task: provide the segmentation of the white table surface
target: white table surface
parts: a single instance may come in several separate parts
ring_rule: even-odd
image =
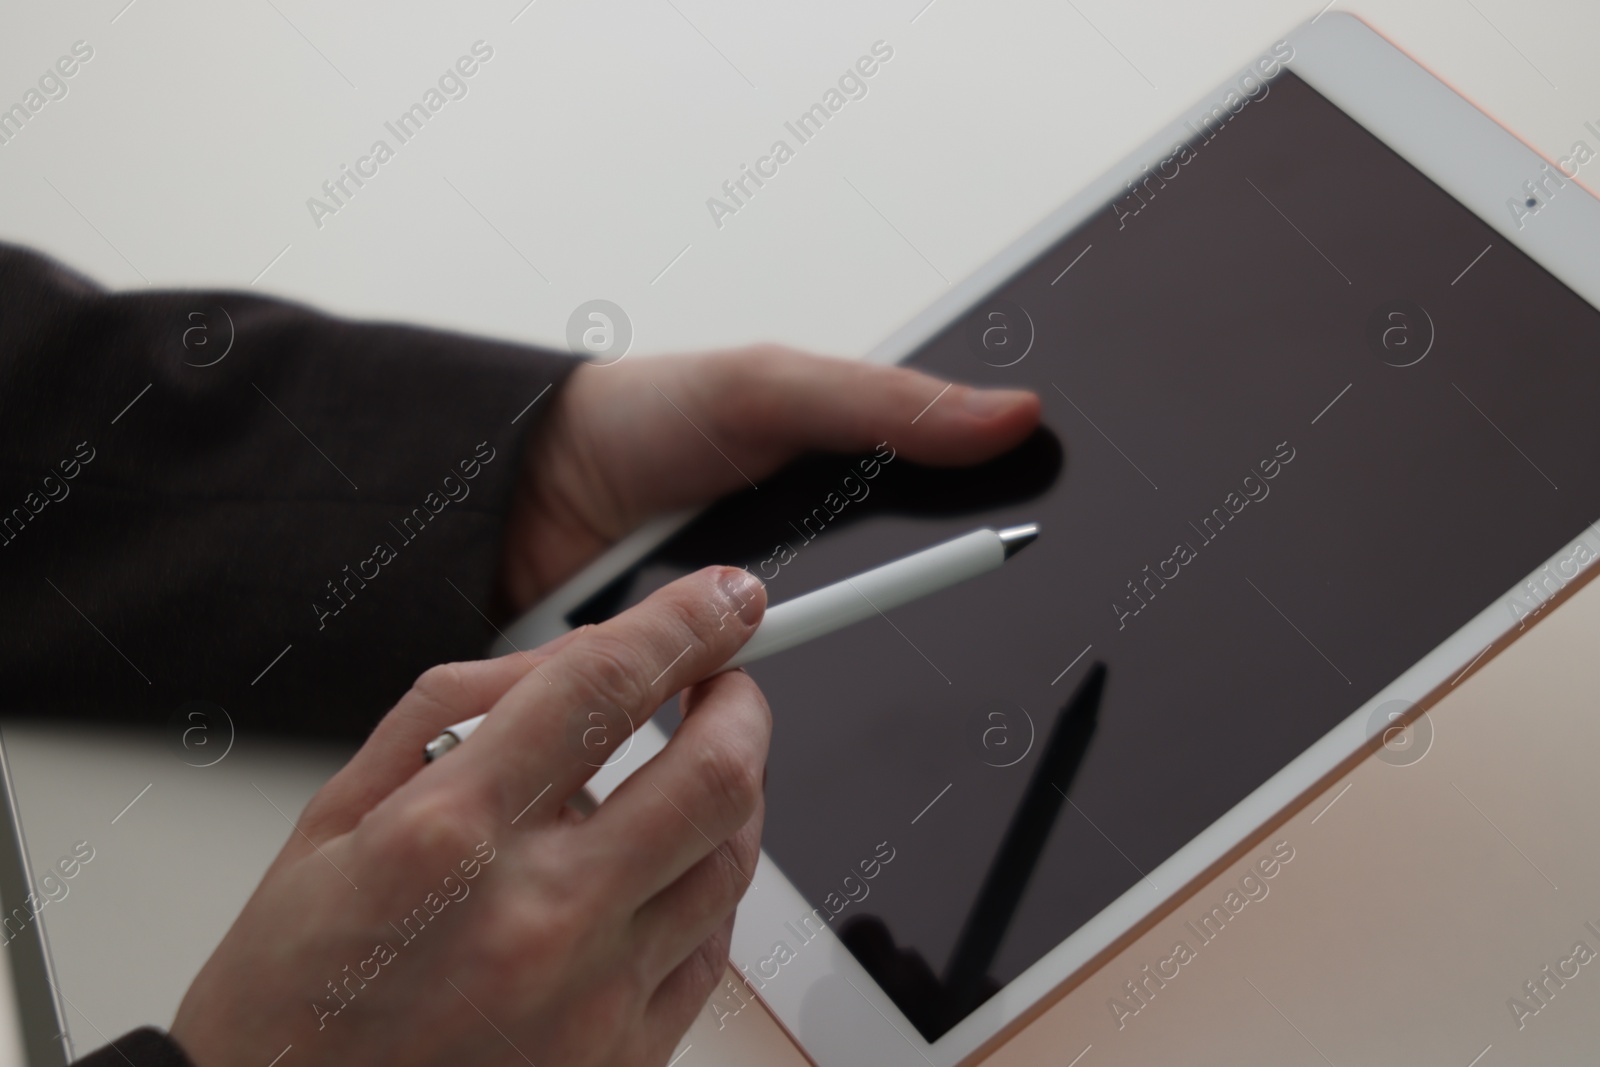
[[[857,356],[1321,4],[1259,0],[824,2],[777,7],[710,0],[500,0],[452,4],[86,0],[12,7],[0,15],[0,107],[9,104],[78,39],[95,55],[0,154],[0,238],[38,247],[115,288],[192,285],[250,287],[344,313],[446,326],[557,345],[577,304],[603,296],[629,312],[639,354],[766,340]],[[98,853],[46,920],[79,1051],[143,1021],[163,1023],[288,831],[262,793],[293,815],[343,754],[314,746],[243,746],[207,772],[183,766],[158,739],[7,725],[33,860],[47,863],[82,838]],[[1576,0],[1374,0],[1351,7],[1549,157],[1560,157],[1600,119],[1600,5]],[[735,216],[715,226],[705,203],[879,39],[895,48],[864,99],[852,102]],[[496,50],[461,98],[447,106],[336,215],[315,226],[305,203],[480,38]],[[746,1012],[721,1034],[702,1024],[682,1065],[795,1061],[767,1020]],[[1187,1025],[1227,1034],[1236,1012],[1189,1017]],[[1345,816],[1376,825],[1386,814],[1347,797]],[[113,825],[111,818],[149,783],[151,789]]]

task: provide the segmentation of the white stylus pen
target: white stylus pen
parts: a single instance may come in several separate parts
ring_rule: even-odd
[[[822,636],[995,569],[1038,537],[1039,526],[1033,523],[998,530],[982,528],[768,608],[751,639],[719,670],[734,669]],[[424,748],[425,759],[431,761],[454,748],[469,736],[487,716],[481,715],[449,727]]]

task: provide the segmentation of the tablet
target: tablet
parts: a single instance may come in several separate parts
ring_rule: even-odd
[[[62,886],[52,872],[35,878],[30,866],[22,823],[19,816],[6,746],[0,740],[0,941],[9,965],[0,969],[0,1062],[43,1067],[60,1067],[71,1060],[70,1045],[47,940],[40,912]]]
[[[1042,537],[1000,570],[751,666],[775,713],[763,854],[736,926],[732,959],[747,981],[714,997],[712,1012],[759,996],[817,1065],[974,1063],[1246,848],[1271,850],[1265,830],[1361,757],[1427,758],[1427,705],[1543,612],[1600,557],[1600,419],[1600,202],[1353,17],[1329,13],[1273,47],[1118,168],[889,339],[871,358],[904,362],[947,380],[1033,388],[1044,400],[1043,428],[1015,452],[969,471],[933,471],[898,457],[892,436],[867,456],[810,458],[669,532],[659,527],[618,548],[511,637],[520,642],[615,613],[685,571],[710,563],[747,564],[778,602],[974,528],[1039,521]],[[667,708],[595,782],[601,793],[660,746],[673,713]]]

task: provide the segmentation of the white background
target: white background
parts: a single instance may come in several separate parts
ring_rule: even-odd
[[[859,355],[1216,83],[1318,9],[1318,3],[1172,0],[978,3],[972,0],[742,4],[697,0],[509,0],[444,4],[108,0],[14,8],[0,28],[0,103],[8,104],[76,40],[88,40],[96,55],[0,154],[0,236],[49,250],[110,286],[251,285],[349,314],[439,323],[506,337],[559,345],[571,310],[595,296],[617,301],[636,323],[635,351],[662,351],[770,339],[845,355]],[[1368,20],[1546,154],[1559,158],[1600,114],[1600,5],[1550,0],[1400,0],[1359,5]],[[783,129],[880,38],[895,49],[863,99],[851,102],[734,217],[717,229],[704,202],[787,131]],[[305,201],[369,146],[441,73],[481,38],[495,56],[337,215],[315,227]]]
[[[1215,85],[1320,8],[1318,4],[1243,0],[818,2],[778,6],[703,0],[513,0],[443,4],[292,1],[101,0],[10,6],[0,18],[0,106],[10,106],[78,39],[96,55],[0,154],[0,237],[41,248],[113,288],[192,285],[250,287],[354,315],[440,324],[537,343],[560,344],[572,309],[592,297],[614,300],[633,317],[636,351],[655,352],[768,340],[858,356]],[[289,830],[250,785],[293,814],[335,760],[283,751],[236,753],[214,779],[198,779],[162,749],[7,729],[35,860],[47,863],[85,837],[102,850],[50,923],[64,988],[91,1027],[72,1019],[79,1052],[140,1022],[167,1023],[185,986]],[[1548,157],[1559,158],[1600,119],[1600,5],[1573,0],[1375,0],[1352,8]],[[784,131],[880,38],[895,52],[855,100],[719,230],[704,202]],[[336,216],[315,227],[305,201],[387,131],[383,129],[480,38],[495,56]],[[114,827],[107,820],[148,782],[152,791]]]

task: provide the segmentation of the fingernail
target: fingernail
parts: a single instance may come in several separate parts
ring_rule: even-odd
[[[726,568],[719,581],[720,586],[740,619],[748,626],[754,626],[759,622],[764,612],[765,604],[764,585],[752,573],[740,568]]]
[[[1017,390],[985,389],[967,388],[963,396],[963,406],[969,414],[982,418],[991,418],[1002,414],[1016,405],[1026,394]]]

